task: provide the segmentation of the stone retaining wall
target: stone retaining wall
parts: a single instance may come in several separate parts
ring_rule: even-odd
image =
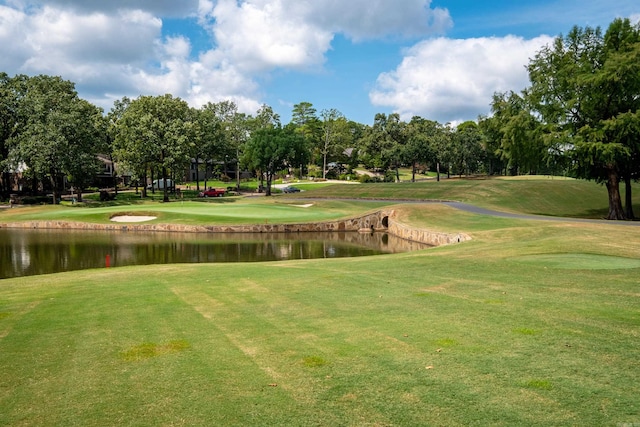
[[[112,231],[149,231],[199,233],[279,233],[300,232],[355,231],[366,232],[383,231],[406,240],[437,246],[461,242],[471,239],[468,235],[462,233],[452,234],[443,233],[410,227],[397,221],[393,210],[383,210],[357,217],[339,220],[314,223],[286,224],[225,225],[198,226],[177,224],[125,224],[121,223],[103,224],[56,221],[29,221],[4,224],[0,224],[0,228],[47,229],[66,229]]]

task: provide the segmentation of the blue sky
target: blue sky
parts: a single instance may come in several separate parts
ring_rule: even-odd
[[[593,0],[489,1],[437,0],[182,0],[0,0],[0,70],[11,74],[54,74],[75,82],[81,96],[109,111],[115,99],[169,93],[187,100],[193,106],[230,99],[237,103],[239,110],[253,115],[262,104],[269,104],[287,123],[294,103],[311,102],[317,110],[336,108],[350,119],[370,125],[376,113],[398,112],[408,121],[414,114],[443,123],[457,123],[489,113],[489,104],[494,91],[521,90],[529,83],[524,67],[533,54],[559,34],[568,32],[573,25],[606,27],[617,16],[640,20],[640,3],[636,0],[606,2]]]

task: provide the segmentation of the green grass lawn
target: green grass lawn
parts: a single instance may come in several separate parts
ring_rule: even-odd
[[[0,425],[285,425],[416,426],[613,425],[640,423],[640,365],[637,357],[640,352],[640,228],[612,223],[537,222],[472,215],[442,205],[396,205],[403,221],[418,227],[467,232],[474,238],[470,242],[410,253],[363,258],[327,259],[247,264],[162,265],[95,270],[1,280],[0,293]],[[264,210],[286,221],[291,198],[268,201],[245,201],[247,210]],[[326,216],[370,209],[372,205],[343,202],[321,202]],[[251,214],[235,213],[249,222]],[[194,217],[202,209],[189,206]]]
[[[334,185],[312,191],[313,196],[331,198],[340,197],[373,198],[426,199],[461,201],[488,208],[506,211],[567,217],[596,218],[606,217],[608,210],[607,191],[605,187],[593,182],[555,177],[538,176],[525,179],[500,178],[470,179],[444,179],[439,182],[433,180],[422,182],[383,183],[355,185]],[[634,184],[634,210],[640,213],[640,186]],[[621,185],[621,194],[624,195],[624,185]],[[304,194],[297,197],[305,197],[311,194]]]
[[[360,214],[364,211],[391,204],[383,201],[373,202],[330,201],[318,200],[311,204],[298,202],[294,199],[280,198],[248,198],[224,197],[197,201],[176,201],[169,203],[162,203],[155,201],[147,201],[134,204],[114,204],[110,203],[80,206],[64,205],[55,206],[51,205],[6,209],[0,212],[0,223],[19,221],[38,221],[51,220],[98,223],[108,223],[113,216],[126,214],[155,216],[156,219],[146,223],[173,223],[195,225],[221,224],[292,223],[325,221]]]

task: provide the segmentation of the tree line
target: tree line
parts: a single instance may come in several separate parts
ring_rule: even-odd
[[[554,43],[541,49],[527,65],[531,85],[520,92],[495,93],[491,102],[491,115],[454,126],[416,116],[404,122],[398,114],[376,114],[372,126],[354,122],[335,109],[317,111],[309,101],[294,105],[290,123],[284,124],[270,106],[264,105],[253,115],[241,113],[232,101],[209,103],[198,108],[191,107],[183,100],[171,95],[122,98],[107,113],[78,96],[73,83],[57,77],[0,74],[0,190],[5,198],[10,191],[11,173],[20,169],[33,183],[33,188],[47,186],[57,201],[65,182],[80,191],[88,187],[102,166],[97,154],[108,156],[142,185],[143,197],[147,180],[181,177],[194,161],[197,169],[221,163],[223,172],[233,163],[237,188],[240,184],[240,169],[252,170],[265,184],[265,192],[270,195],[273,178],[284,169],[301,177],[309,174],[309,165],[315,165],[323,178],[352,173],[357,166],[376,172],[376,178],[361,178],[367,180],[398,181],[400,167],[411,167],[413,182],[419,173],[429,170],[449,175],[498,174],[557,174],[595,180],[606,185],[609,201],[609,219],[632,219],[631,185],[640,175],[640,27],[625,19],[615,19],[604,34],[600,29],[574,27],[567,35],[557,37]],[[619,183],[625,182],[624,210]],[[165,184],[164,199],[169,200]]]

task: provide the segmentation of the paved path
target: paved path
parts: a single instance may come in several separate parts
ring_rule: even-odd
[[[640,221],[614,221],[603,219],[588,219],[564,217],[558,217],[538,215],[509,213],[487,209],[460,202],[439,202],[441,203],[455,208],[461,210],[472,213],[497,217],[532,220],[551,221],[565,221],[576,222],[597,223],[613,225],[640,226]]]

